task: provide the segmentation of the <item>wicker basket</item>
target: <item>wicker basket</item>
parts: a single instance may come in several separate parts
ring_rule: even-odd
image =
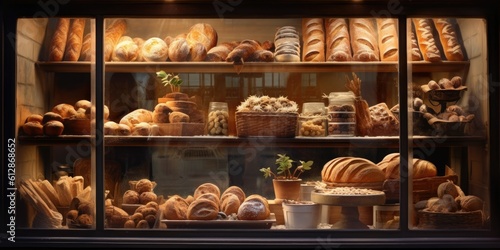
[[[290,138],[295,136],[298,118],[298,113],[286,113],[264,112],[235,112],[236,121],[237,137],[244,137],[256,136],[267,137],[275,137]]]
[[[479,229],[483,227],[482,212],[479,210],[471,212],[463,212],[443,213],[420,210],[418,213],[418,228],[421,229]]]

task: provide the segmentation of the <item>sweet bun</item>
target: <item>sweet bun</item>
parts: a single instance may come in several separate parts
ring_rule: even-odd
[[[204,183],[200,185],[195,189],[194,194],[193,196],[195,200],[202,195],[206,193],[212,193],[216,195],[218,197],[220,197],[220,189],[215,184],[211,183]]]
[[[187,213],[189,204],[181,197],[178,195],[173,195],[164,203],[163,208],[163,213],[164,219],[171,220],[186,220],[187,218]]]
[[[241,203],[238,196],[236,194],[232,193],[227,193],[223,195],[222,195],[219,206],[220,210],[221,211],[228,215],[235,213],[237,214]]]
[[[167,60],[168,58],[168,46],[163,39],[157,37],[153,37],[148,39],[147,39],[144,43],[141,49],[141,53],[145,61],[150,62],[163,62]]]
[[[237,218],[240,220],[264,220],[269,217],[270,213],[269,205],[266,198],[257,194],[249,195],[245,200],[240,206],[237,213]]]
[[[31,122],[26,122],[22,127],[24,133],[31,136],[43,135],[43,125],[39,122],[29,121]]]
[[[246,195],[245,193],[240,187],[236,186],[230,186],[222,193],[221,198],[225,195],[229,193],[235,194],[237,196],[241,203],[246,199]]]
[[[189,205],[188,209],[187,216],[189,220],[213,220],[217,218],[219,210],[218,208],[218,204],[211,200],[205,199],[196,199]]]
[[[61,135],[64,129],[64,126],[62,122],[54,120],[50,121],[49,121],[43,125],[43,133],[48,136],[57,136]]]

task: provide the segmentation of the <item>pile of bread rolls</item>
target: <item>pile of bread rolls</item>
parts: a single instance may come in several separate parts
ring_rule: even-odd
[[[230,186],[221,193],[219,187],[212,183],[203,183],[196,188],[193,194],[185,198],[178,195],[173,195],[164,203],[160,206],[163,211],[163,218],[169,220],[215,220],[219,219],[236,220],[263,220],[268,218],[270,214],[269,205],[266,198],[257,194],[246,196],[245,192],[238,186]]]

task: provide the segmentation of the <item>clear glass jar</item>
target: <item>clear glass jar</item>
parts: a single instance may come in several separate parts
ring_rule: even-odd
[[[209,105],[207,123],[206,130],[208,135],[220,135],[225,136],[229,135],[229,119],[228,104],[225,102],[210,102]]]
[[[328,110],[328,136],[355,136],[356,121],[355,98],[354,93],[350,91],[346,92],[331,92],[328,97],[329,101]]]
[[[297,136],[315,137],[326,136],[327,134],[327,123],[326,110],[325,106],[323,102],[308,102],[303,104],[302,113],[300,114],[298,119]]]

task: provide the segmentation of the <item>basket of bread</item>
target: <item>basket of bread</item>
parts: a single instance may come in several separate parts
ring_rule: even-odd
[[[479,229],[483,227],[484,216],[483,211],[484,201],[477,196],[464,194],[460,187],[451,181],[447,181],[440,184],[434,197],[415,203],[414,207],[417,211],[417,227],[421,229]]]
[[[465,135],[467,130],[467,125],[475,118],[474,114],[469,114],[461,107],[457,105],[449,105],[445,111],[438,114],[433,113],[431,109],[424,113],[423,116],[431,126],[433,130],[433,133],[440,135]]]
[[[298,119],[298,106],[296,102],[290,100],[286,97],[280,96],[281,97],[257,96],[252,95],[239,105],[235,113],[237,134],[240,137],[258,136],[281,137],[286,138],[295,137]]]

